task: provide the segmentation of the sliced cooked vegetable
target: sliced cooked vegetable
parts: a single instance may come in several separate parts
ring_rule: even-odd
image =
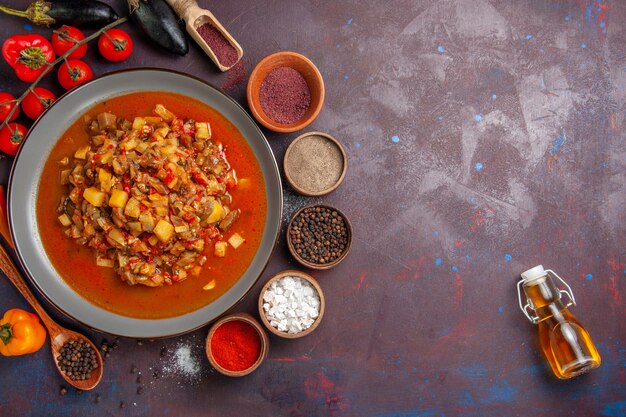
[[[100,27],[117,19],[118,17],[114,10],[108,5],[102,2],[93,0],[56,0],[52,1],[38,0],[29,5],[25,11],[13,9],[4,6],[0,6],[0,11],[16,16],[25,18],[38,25],[45,25],[45,26],[66,24],[74,26],[85,27]]]
[[[245,240],[242,236],[237,233],[234,233],[228,240],[228,242],[232,247],[236,249],[240,246],[245,242]]]
[[[159,45],[171,52],[181,55],[186,55],[188,52],[188,45],[185,33],[181,27],[177,17],[165,0],[128,0],[132,20],[139,25],[146,35]]]
[[[217,241],[213,249],[215,256],[225,257],[228,244],[236,248],[243,243],[243,238],[235,233],[226,242],[222,233],[229,229],[239,216],[239,210],[231,208],[232,199],[229,193],[228,178],[235,178],[222,146],[209,140],[210,128],[209,123],[179,118],[160,105],[154,109],[155,115],[138,116],[133,122],[116,117],[114,113],[104,112],[86,120],[91,135],[89,144],[75,150],[74,154],[59,160],[62,182],[68,186],[68,194],[57,210],[58,221],[67,229],[65,233],[79,243],[95,248],[97,264],[108,268],[111,263],[123,280],[131,285],[140,284],[152,287],[181,281],[190,276],[198,276],[207,258],[204,254],[210,243]]]
[[[226,256],[227,242],[221,241],[219,241],[215,243],[214,251],[214,255],[217,257],[224,257]]]

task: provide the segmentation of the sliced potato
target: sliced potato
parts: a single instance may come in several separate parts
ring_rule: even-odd
[[[104,205],[106,198],[106,193],[105,193],[94,187],[91,187],[84,190],[83,197],[91,204],[96,207],[100,207]]]
[[[166,243],[170,240],[174,233],[174,226],[166,220],[162,219],[161,218],[154,228],[153,232],[156,236],[162,243]]]
[[[145,116],[144,119],[145,123],[149,125],[156,125],[162,122],[163,121],[161,117],[157,116]]]
[[[245,242],[245,240],[242,236],[237,233],[234,233],[228,240],[228,242],[232,247],[236,249],[240,246]]]
[[[214,279],[212,280],[204,286],[203,285],[203,290],[211,290],[215,288],[216,284],[216,280]],[[193,270],[192,273],[193,275]]]
[[[223,241],[219,241],[215,243],[214,251],[214,255],[217,257],[225,257],[226,253],[227,246],[227,242]]]
[[[129,217],[138,218],[141,212],[140,207],[140,202],[136,199],[133,197],[131,197],[126,204],[125,208],[124,209],[124,214]]]
[[[120,208],[124,208],[129,198],[129,196],[127,192],[122,190],[114,189],[111,194],[111,196],[109,200],[109,206],[111,207]]]
[[[80,148],[75,152],[74,157],[74,158],[79,159],[86,159],[87,153],[88,153],[90,149],[90,145],[86,145],[86,146]]]
[[[195,134],[195,138],[198,140],[205,140],[210,139],[211,135],[211,131],[210,126],[208,123],[204,122],[196,122],[195,125],[196,130]]]
[[[144,118],[140,117],[135,117],[135,118],[132,125],[132,129],[135,130],[141,130],[145,124],[145,122]]]
[[[172,121],[176,117],[173,113],[168,110],[161,104],[157,104],[154,110],[155,113],[161,117],[162,117],[164,121],[168,122]]]
[[[117,243],[122,247],[126,246],[127,243],[125,238],[122,232],[117,228],[112,228],[107,235],[110,239]]]
[[[100,187],[103,191],[108,192],[111,190],[112,184],[112,177],[111,173],[101,168],[98,171],[98,179],[100,183]]]
[[[61,224],[66,227],[71,225],[73,223],[67,214],[63,214],[58,217],[58,218]]]
[[[97,266],[112,268],[114,267],[114,261],[105,257],[101,256],[97,256],[96,261]]]

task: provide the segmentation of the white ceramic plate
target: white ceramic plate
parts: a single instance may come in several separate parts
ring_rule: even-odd
[[[151,338],[171,336],[187,332],[204,325],[220,316],[243,298],[256,282],[266,267],[277,241],[282,214],[282,186],[277,164],[265,137],[255,123],[239,104],[217,89],[200,80],[181,73],[157,69],[136,69],[107,74],[67,93],[58,100],[32,127],[15,160],[9,180],[9,221],[19,259],[32,282],[51,303],[69,316],[93,328],[116,335],[140,338]],[[238,128],[251,147],[263,172],[267,197],[267,218],[260,247],[247,270],[237,283],[218,299],[203,308],[181,316],[155,320],[139,319],[118,315],[98,307],[81,297],[61,278],[49,260],[41,242],[36,215],[36,202],[39,191],[39,179],[50,151],[67,128],[96,103],[117,96],[140,91],[165,91],[184,95],[203,102],[219,111]]]

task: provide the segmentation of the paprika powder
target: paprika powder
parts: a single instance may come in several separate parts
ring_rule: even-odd
[[[241,320],[232,320],[224,323],[217,328],[213,334],[210,344],[211,351],[214,358],[218,365],[230,371],[243,371],[253,366],[257,361],[261,353],[261,338],[257,330],[250,324]]]

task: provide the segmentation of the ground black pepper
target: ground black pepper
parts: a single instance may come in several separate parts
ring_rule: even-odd
[[[324,207],[309,207],[300,212],[293,221],[290,230],[290,238],[297,254],[305,260],[312,263],[321,264],[325,264],[333,262],[342,256],[348,245],[348,232],[345,220],[337,211]]]
[[[277,67],[270,71],[262,81],[259,93],[259,100],[262,108],[268,117],[276,122],[283,124],[292,124],[302,119],[309,108],[311,103],[311,92],[303,76],[295,69],[288,67]]]
[[[338,145],[331,140],[324,136],[316,135],[309,135],[298,140],[292,143],[288,155],[285,159],[285,171],[295,185],[306,192],[313,193],[319,193],[329,189],[335,185],[340,179],[344,169],[344,161],[342,152]]]
[[[98,367],[98,363],[95,351],[90,344],[82,340],[72,340],[65,343],[62,347],[56,359],[59,366],[66,376],[73,380],[88,380],[91,376],[91,372]]]

